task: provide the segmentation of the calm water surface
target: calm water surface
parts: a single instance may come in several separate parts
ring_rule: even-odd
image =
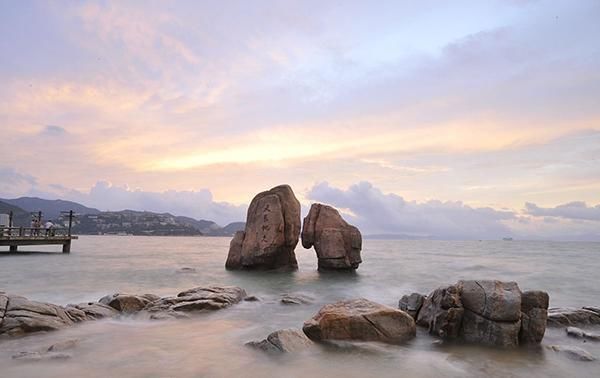
[[[211,284],[238,285],[260,298],[261,302],[244,302],[222,311],[198,316],[191,320],[152,322],[126,319],[91,322],[58,332],[0,341],[0,377],[122,377],[236,377],[304,377],[308,375],[327,377],[408,376],[440,377],[523,376],[533,377],[600,376],[600,362],[577,362],[542,348],[505,351],[460,345],[440,346],[420,330],[416,339],[406,345],[394,346],[371,343],[347,347],[318,346],[306,352],[287,356],[267,356],[244,347],[246,341],[262,338],[274,330],[291,327],[298,328],[324,304],[343,299],[363,297],[395,307],[403,294],[415,291],[425,293],[442,284],[453,283],[460,279],[496,279],[517,281],[522,290],[541,289],[549,292],[552,306],[600,305],[600,243],[571,243],[504,241],[364,241],[363,262],[356,274],[317,273],[315,251],[296,248],[300,271],[292,273],[232,272],[223,269],[230,238],[141,237],[123,236],[84,236],[74,243],[71,255],[51,254],[0,255],[0,289],[36,300],[65,304],[96,300],[107,294],[118,292],[172,295],[184,289]],[[11,355],[24,350],[35,350],[68,338],[81,341],[70,360],[32,363],[12,360]],[[580,345],[600,358],[600,343],[584,343],[564,337],[562,330],[549,330],[543,343]],[[285,306],[277,301],[283,293],[301,293],[315,298],[313,305]],[[177,273],[182,266],[196,268],[196,273]]]

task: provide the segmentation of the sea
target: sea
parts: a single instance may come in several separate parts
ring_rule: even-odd
[[[27,247],[24,251],[56,251],[52,253],[0,254],[0,290],[35,300],[63,305],[97,300],[108,294],[119,293],[174,295],[183,290],[206,285],[237,285],[261,300],[254,302],[242,302],[224,310],[200,314],[188,320],[154,321],[125,318],[86,322],[64,330],[11,339],[0,339],[0,377],[345,377],[600,377],[600,361],[579,362],[546,347],[550,345],[573,345],[582,347],[600,359],[600,343],[568,338],[563,329],[548,329],[541,347],[506,350],[456,343],[441,343],[421,328],[414,340],[401,345],[370,343],[344,343],[315,346],[303,352],[280,355],[269,355],[245,346],[246,342],[264,338],[271,332],[284,328],[299,328],[325,304],[340,300],[363,297],[396,308],[402,295],[416,292],[427,294],[437,287],[465,279],[492,279],[516,281],[522,290],[540,289],[549,292],[551,307],[600,306],[600,243],[520,241],[363,240],[363,262],[355,273],[318,272],[314,249],[295,248],[300,268],[295,272],[268,272],[226,271],[224,266],[231,238],[200,237],[82,236],[72,244],[71,254],[62,254],[59,247]],[[57,342],[74,339],[79,341],[70,359],[33,362],[12,359],[18,352],[41,350]],[[279,302],[283,294],[301,294],[313,299],[310,304],[286,305]],[[182,273],[181,268],[194,268],[193,272]]]

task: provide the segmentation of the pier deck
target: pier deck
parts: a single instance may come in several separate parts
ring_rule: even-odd
[[[70,253],[71,245],[71,241],[79,238],[76,236],[70,235],[70,229],[50,229],[15,227],[0,227],[0,246],[8,246],[10,252],[17,252],[19,246],[53,245],[62,245],[62,253]]]

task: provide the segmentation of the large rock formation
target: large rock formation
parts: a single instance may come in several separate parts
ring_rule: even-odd
[[[309,213],[304,219],[302,231],[302,245],[307,249],[314,246],[318,259],[318,269],[356,269],[362,261],[360,253],[362,246],[362,239],[360,231],[355,227],[349,224],[342,218],[337,210],[332,207],[321,204],[312,204]]]
[[[297,269],[297,263],[294,251],[299,239],[300,229],[300,204],[289,185],[282,185],[256,195],[252,201],[248,210],[245,231],[238,231],[231,242],[228,257],[226,263],[226,269],[273,269],[292,270]]]
[[[355,299],[328,304],[321,308],[313,318],[304,323],[303,330],[309,338],[316,341],[333,340],[379,341],[389,343],[400,343],[413,338],[416,334],[416,326],[413,318],[403,311],[386,306],[364,299]]]
[[[426,299],[418,312],[417,324],[427,327],[430,333],[448,339],[460,339],[474,343],[491,346],[512,347],[527,343],[540,343],[544,335],[546,324],[548,301],[547,293],[540,291],[533,291],[522,293],[515,282],[507,282],[487,280],[460,281],[455,285],[439,288],[433,291]]]

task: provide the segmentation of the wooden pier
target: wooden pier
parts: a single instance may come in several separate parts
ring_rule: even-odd
[[[40,228],[6,227],[0,227],[0,246],[8,246],[10,252],[17,252],[19,246],[52,245],[62,245],[62,253],[70,253],[71,245],[72,240],[78,239],[78,236],[69,235],[66,229],[50,229],[48,230]]]
[[[9,226],[0,226],[0,247],[5,246],[9,246],[9,252],[13,253],[17,252],[19,246],[55,245],[62,245],[62,253],[70,253],[72,240],[78,239],[78,237],[71,234],[71,230],[74,216],[73,211],[66,212],[69,215],[68,228],[60,228],[24,227],[12,227],[12,213],[11,211]],[[41,219],[42,215],[40,211],[37,219]]]

